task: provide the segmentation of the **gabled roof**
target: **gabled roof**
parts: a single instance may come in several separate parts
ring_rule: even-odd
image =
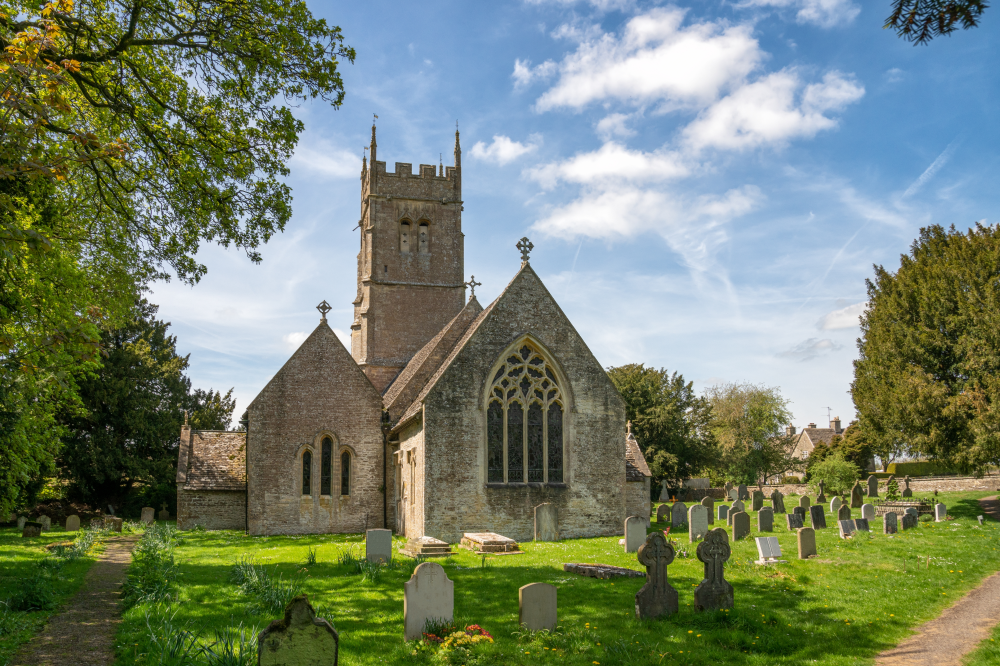
[[[838,432],[831,428],[803,428],[800,433],[796,443],[796,447],[800,447],[803,443],[804,438],[813,448],[820,442],[829,445],[835,435],[843,435],[843,431]]]
[[[246,490],[246,432],[210,431],[191,430],[189,442],[182,442],[182,446],[189,446],[185,470],[178,469],[178,481],[183,483],[184,490]]]
[[[633,434],[629,432],[626,438],[626,481],[642,481],[647,477],[653,476],[650,471],[639,446]]]

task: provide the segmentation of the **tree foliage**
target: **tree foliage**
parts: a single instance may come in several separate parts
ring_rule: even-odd
[[[608,374],[625,401],[627,418],[632,422],[633,432],[654,477],[679,486],[681,480],[695,476],[713,461],[714,444],[708,426],[709,408],[706,400],[695,395],[691,382],[686,382],[681,374],[638,364],[607,368]]]
[[[852,394],[865,433],[876,449],[904,441],[912,452],[940,460],[963,471],[982,471],[986,466],[1000,463],[1000,227],[977,224],[966,233],[935,226],[922,229],[895,274],[876,265],[874,281],[868,281],[869,306],[861,319],[861,333]]]
[[[981,19],[982,14],[988,7],[988,3],[983,0],[893,0],[892,13],[887,19],[884,27],[894,29],[898,36],[918,44],[924,44],[939,36],[951,34],[959,27],[966,29],[977,27]]]
[[[820,442],[815,445],[807,461],[806,467],[808,480],[814,478],[817,465],[827,459],[837,457],[853,465],[859,470],[854,480],[860,479],[860,474],[869,467],[873,454],[873,448],[857,421],[852,421],[844,431],[842,435],[834,435],[829,444]]]
[[[810,481],[814,489],[818,489],[818,481],[823,480],[825,491],[838,495],[849,491],[860,476],[860,470],[856,464],[844,458],[842,451],[837,451],[818,462],[812,467]]]

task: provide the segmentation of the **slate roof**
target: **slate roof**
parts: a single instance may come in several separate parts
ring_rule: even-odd
[[[642,481],[647,477],[652,476],[647,464],[635,438],[632,433],[628,433],[626,440],[626,481]]]
[[[182,441],[182,446],[188,446],[185,470],[178,470],[178,482],[183,482],[184,490],[246,490],[246,432],[241,432],[192,430],[189,444]]]

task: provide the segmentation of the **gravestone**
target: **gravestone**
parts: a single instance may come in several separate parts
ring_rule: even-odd
[[[803,495],[799,500],[799,507],[806,509],[810,508],[811,502],[809,495]]]
[[[392,560],[392,531],[388,529],[370,529],[366,531],[366,560],[369,562],[381,562],[386,564],[390,564]]]
[[[119,517],[111,517],[111,531],[118,533],[122,533],[123,527],[123,519]]]
[[[797,537],[798,555],[799,559],[806,559],[817,555],[815,532],[814,528],[805,527],[797,529]]]
[[[772,508],[775,514],[785,514],[786,512],[785,506],[783,501],[784,495],[776,488],[771,494],[770,498],[772,503]]]
[[[669,523],[671,519],[671,509],[669,504],[662,504],[658,506],[656,513],[656,521],[659,523]]]
[[[896,512],[887,512],[883,517],[883,533],[887,535],[892,534],[896,534],[898,531],[898,520]]]
[[[840,508],[843,503],[839,496],[835,496],[830,502],[830,513],[836,515],[838,514]]]
[[[687,506],[682,502],[675,502],[671,509],[671,526],[676,527],[687,521]]]
[[[838,523],[840,535],[841,538],[846,538],[853,534],[856,530],[855,521],[853,520],[839,520]]]
[[[29,537],[37,537],[41,536],[42,527],[42,523],[27,521],[22,528],[22,538]]]
[[[732,482],[728,481],[727,481],[724,486],[724,491],[725,489],[726,496],[728,496],[729,492],[733,490],[734,487]]]
[[[80,528],[80,520],[79,516],[75,515],[67,516],[65,527],[66,531],[78,531]]]
[[[154,508],[150,507],[143,507],[141,511],[141,515],[140,522],[148,525],[154,523],[154,516],[155,512]]]
[[[864,502],[860,481],[856,481],[851,491],[851,497],[850,508],[854,509],[862,506]]]
[[[729,510],[727,518],[727,525],[732,526],[732,521],[733,515],[736,513],[745,511],[745,506],[742,501],[736,500],[732,505]]]
[[[854,520],[856,530],[861,531],[870,532],[870,528],[868,519],[860,518]]]
[[[902,515],[901,521],[901,526],[904,531],[908,529],[916,528],[918,523],[916,515],[907,512]]]
[[[667,484],[666,480],[661,481],[661,489],[659,497],[659,501],[664,502],[669,501],[669,492],[667,488]]]
[[[934,508],[935,516],[935,522],[941,522],[946,520],[947,514],[947,507],[942,503],[937,503]]]
[[[817,504],[810,507],[810,520],[814,529],[825,529],[827,526],[825,518],[825,513],[822,505]]]
[[[800,519],[804,524],[807,511],[803,507],[797,506],[793,508],[793,514],[799,516]]]
[[[316,617],[314,609],[308,602],[307,595],[301,595],[294,598],[286,607],[283,619],[274,621],[259,634],[257,666],[335,666],[338,662],[338,651],[339,637],[337,632],[327,620]]]
[[[851,516],[851,509],[847,504],[843,504],[838,511],[837,517],[838,521],[841,520],[850,520]]]
[[[645,522],[639,517],[635,516],[631,516],[625,520],[625,541],[624,545],[626,553],[637,552],[640,546],[645,542],[646,532]]]
[[[39,518],[37,522],[39,522],[42,526],[42,531],[51,531],[51,517],[43,515]]]
[[[876,515],[875,508],[873,505],[869,503],[864,503],[861,508],[861,517],[867,520],[874,520]]]
[[[708,531],[708,510],[702,504],[695,504],[689,508],[687,518],[689,534],[689,542],[694,543],[702,539]]]
[[[773,532],[773,525],[774,513],[772,508],[768,507],[762,507],[758,512],[757,516],[758,520],[758,532]]]
[[[739,495],[737,499],[741,501],[745,501],[749,500],[749,495],[747,486],[744,484],[740,484],[738,487],[738,493]]]
[[[732,585],[724,579],[724,563],[729,559],[731,552],[727,532],[722,528],[717,528],[709,531],[702,542],[698,545],[696,553],[698,560],[704,563],[704,578],[694,591],[694,601],[696,610],[716,610],[732,608],[734,604],[734,591]]]
[[[725,521],[728,523],[729,506],[725,505],[721,505],[717,507],[717,517],[720,522]]]
[[[909,487],[910,482],[910,478],[908,475],[904,477],[904,488],[901,493],[902,498],[907,498],[912,497],[912,491]]]
[[[804,525],[802,517],[799,513],[794,512],[790,514],[786,514],[787,527],[789,531],[802,528]]]
[[[165,507],[158,512],[158,521],[168,521],[170,517],[170,513]]]
[[[820,480],[817,485],[818,485],[818,493],[816,501],[819,505],[826,502],[825,489],[825,480]]]
[[[870,475],[867,480],[868,492],[868,497],[879,497],[878,490],[878,480],[876,476]]]
[[[443,567],[435,562],[422,562],[414,571],[413,575],[404,585],[404,640],[413,640],[421,638],[427,619],[452,621],[454,608],[454,583],[447,576]]]
[[[731,501],[735,501],[739,499],[739,492],[737,488],[732,488],[727,492],[727,496]]]
[[[653,532],[646,537],[645,542],[638,550],[637,560],[646,567],[646,583],[635,595],[636,618],[653,618],[672,615],[678,611],[678,592],[668,583],[667,566],[674,561],[675,553],[673,546],[669,544],[662,532]]]
[[[707,496],[701,500],[701,504],[706,508],[707,512],[707,520],[709,525],[714,524],[715,516],[715,512],[714,499]]]
[[[754,490],[752,494],[751,502],[752,506],[752,510],[755,512],[760,511],[763,506],[764,502],[764,495],[762,491],[758,490]]]
[[[532,583],[520,587],[518,596],[519,604],[519,625],[526,627],[529,631],[539,631],[543,629],[550,631],[554,631],[557,625],[557,587],[547,583]]]
[[[549,503],[544,503],[534,507],[534,540],[546,542],[559,541],[558,524],[558,509],[557,505]]]
[[[904,513],[911,514],[915,519],[919,519],[919,513],[916,507],[907,507],[904,511]]]
[[[984,521],[984,516],[982,515],[978,515],[977,518],[979,525],[982,526]]]
[[[759,556],[755,564],[762,565],[767,565],[779,563],[786,563],[786,561],[780,559],[782,554],[780,546],[777,537],[757,537],[755,540]]]
[[[18,529],[23,529],[27,521],[27,517],[25,516],[19,516],[17,520],[17,523]]]
[[[731,515],[733,522],[733,540],[736,541],[749,536],[750,532],[750,521],[749,514],[741,511]]]

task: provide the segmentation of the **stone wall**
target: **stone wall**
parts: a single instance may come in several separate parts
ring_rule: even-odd
[[[631,516],[636,516],[645,517],[648,529],[650,522],[651,510],[650,487],[651,478],[647,477],[642,481],[636,481],[626,482],[625,489],[626,517]]]
[[[210,530],[228,529],[246,530],[246,491],[185,490],[182,486],[177,488],[177,528],[181,530],[192,529],[197,525]]]

